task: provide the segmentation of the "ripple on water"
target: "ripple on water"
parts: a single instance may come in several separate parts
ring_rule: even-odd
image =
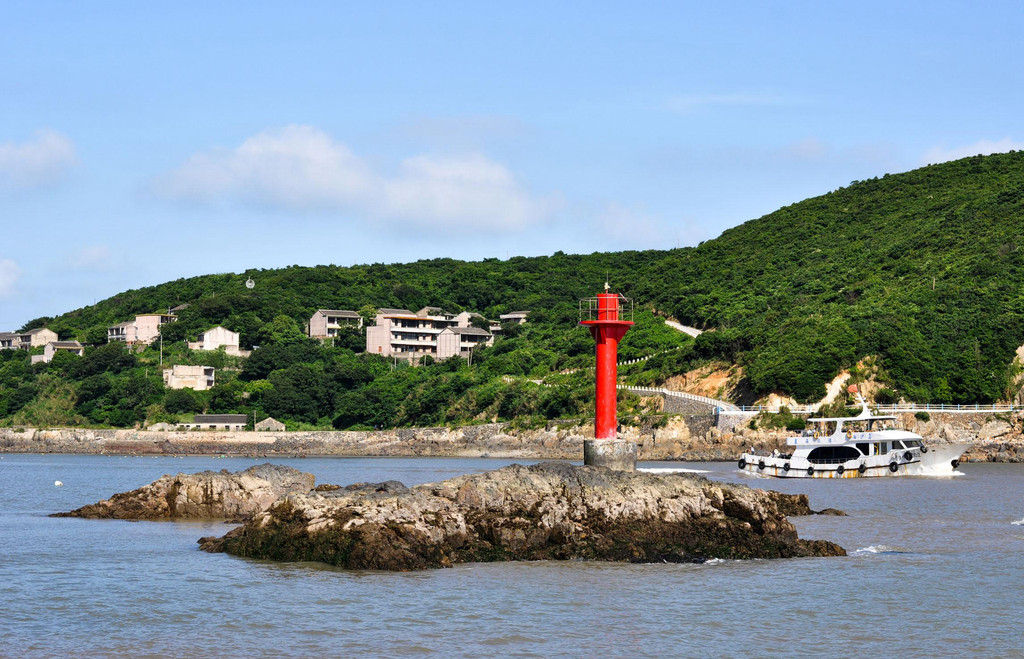
[[[101,458],[89,456],[4,456],[4,465],[20,463],[18,478],[0,478],[0,656],[329,656],[435,654],[444,656],[529,655],[747,656],[771,654],[758,630],[791,629],[795,618],[828,633],[773,654],[926,657],[983,652],[991,656],[1020,656],[1020,643],[1013,631],[1024,616],[1024,602],[1008,584],[1024,583],[1024,562],[1018,560],[1024,522],[1015,492],[1024,491],[1024,465],[966,465],[964,477],[949,479],[852,479],[848,482],[753,480],[728,463],[679,464],[706,473],[709,478],[810,495],[813,508],[838,507],[850,517],[794,517],[802,537],[830,539],[852,550],[852,558],[757,561],[713,560],[702,565],[616,564],[577,561],[471,565],[413,574],[349,573],[319,564],[276,564],[198,552],[196,538],[225,532],[225,527],[46,518],[42,513],[74,508],[147,483],[165,473],[251,466],[252,460]],[[389,459],[274,460],[315,473],[319,482],[345,483],[394,479],[414,484],[499,466],[502,461]],[[913,621],[887,612],[913,611]],[[67,486],[51,487],[58,476]]]

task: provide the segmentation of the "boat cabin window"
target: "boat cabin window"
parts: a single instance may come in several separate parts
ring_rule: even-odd
[[[808,455],[808,461],[814,464],[836,464],[860,457],[860,452],[855,448],[848,446],[823,446],[813,449]]]
[[[870,444],[861,442],[856,444],[857,449],[864,455],[866,456],[870,455]]]
[[[893,450],[898,450],[903,448],[903,446],[902,442],[898,441],[894,441],[893,440],[892,445]]]

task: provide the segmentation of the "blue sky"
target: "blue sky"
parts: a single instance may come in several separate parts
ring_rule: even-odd
[[[879,2],[565,3],[148,3],[11,1],[0,7],[0,331],[15,329],[34,317],[63,313],[125,290],[187,276],[260,267],[407,261],[444,256],[466,259],[692,245],[777,208],[863,179],[969,155],[1024,148],[1021,123],[1024,14],[1019,3]]]

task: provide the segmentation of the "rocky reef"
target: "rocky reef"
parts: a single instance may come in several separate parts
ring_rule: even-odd
[[[395,481],[339,487],[321,486],[315,491],[289,494],[222,538],[210,537],[198,541],[204,550],[279,561],[319,561],[351,569],[414,570],[477,561],[576,559],[640,562],[699,562],[714,558],[770,558],[846,555],[842,548],[830,542],[801,540],[786,515],[811,514],[806,495],[788,495],[715,482],[689,474],[648,474],[544,462],[533,466],[512,465],[498,470],[410,488]]]
[[[288,467],[263,463],[235,473],[224,470],[218,472],[208,471],[192,474],[165,475],[148,485],[130,492],[116,494],[109,499],[68,512],[54,514],[55,517],[74,517],[108,519],[152,520],[167,519],[247,519],[268,507],[285,494],[293,492],[307,492],[315,486],[314,475]]]

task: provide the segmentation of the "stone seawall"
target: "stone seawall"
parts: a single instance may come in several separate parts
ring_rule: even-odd
[[[140,454],[194,454],[271,456],[275,455],[492,457],[527,459],[581,459],[584,439],[593,438],[593,425],[560,425],[553,423],[543,430],[515,430],[502,423],[452,428],[416,428],[379,431],[227,432],[66,429],[0,428],[0,453],[69,453],[133,455]],[[637,442],[639,460],[731,461],[752,444],[759,452],[785,449],[786,431],[752,430],[743,423],[726,430],[716,427],[713,414],[670,416],[666,427],[622,427],[618,437]],[[901,424],[933,442],[972,441],[976,443],[966,458],[977,461],[1024,462],[1024,415],[960,414],[935,414],[925,423],[908,414],[902,415]]]

